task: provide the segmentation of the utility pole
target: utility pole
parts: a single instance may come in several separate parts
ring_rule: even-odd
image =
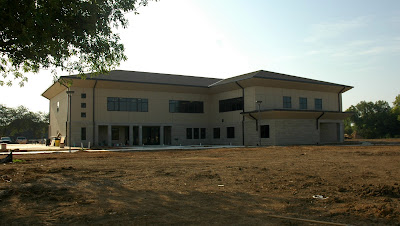
[[[260,116],[260,108],[262,101],[258,100],[260,101],[256,101],[256,102],[258,105],[258,121],[259,121],[261,117]],[[259,146],[261,146],[261,126],[259,122],[258,124],[260,125],[257,125],[259,129],[258,128],[259,132]]]
[[[72,127],[71,129],[72,123],[71,124],[72,112],[72,94],[75,92],[71,90],[70,89],[69,87],[67,92],[66,90],[66,92],[68,96],[69,104],[67,105],[69,105],[68,109],[69,115],[69,136],[68,134],[69,140],[68,138],[69,153],[71,153],[71,148],[72,140],[71,133]]]

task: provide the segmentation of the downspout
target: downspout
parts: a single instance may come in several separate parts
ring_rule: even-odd
[[[243,113],[242,118],[242,143],[243,147],[245,143],[245,136],[244,123],[245,117]],[[242,113],[246,112],[245,111],[245,106],[244,108],[245,104],[244,105],[245,98],[245,94],[244,87],[242,87],[237,81],[235,82],[242,90],[243,106]]]
[[[342,111],[341,107],[342,109],[342,105],[340,95],[346,88],[346,86],[344,86],[343,89],[340,90],[338,94],[338,112],[341,112]]]
[[[322,113],[316,120],[316,128],[318,131],[319,127],[319,120],[325,113],[326,112],[322,112]]]
[[[95,89],[97,85],[98,80],[96,80],[94,85],[93,88],[93,100],[92,104],[93,108],[92,111],[93,109],[93,142],[92,140],[93,144],[92,146],[95,146],[95,135],[96,137],[95,130]]]
[[[250,112],[249,115],[249,116],[255,120],[256,122],[256,131],[258,131],[258,119],[256,119],[253,115],[252,116]]]

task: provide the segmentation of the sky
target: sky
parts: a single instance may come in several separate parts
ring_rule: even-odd
[[[226,78],[260,70],[270,71],[346,85],[355,87],[343,94],[343,110],[362,101],[373,101],[384,100],[391,104],[400,92],[400,0],[323,0],[193,0],[159,0],[139,9],[139,15],[127,14],[129,25],[127,29],[118,29],[128,59],[116,69],[207,77]],[[0,103],[9,107],[25,106],[34,111],[48,112],[50,102],[40,95],[54,82],[50,71],[43,70],[38,74],[28,74],[29,81],[21,88],[16,83],[11,87],[0,87]]]

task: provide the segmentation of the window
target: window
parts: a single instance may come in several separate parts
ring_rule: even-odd
[[[86,127],[82,127],[81,130],[81,140],[86,140]]]
[[[269,125],[261,125],[260,128],[261,138],[270,138],[269,129]]]
[[[81,103],[81,108],[86,108],[86,103]]]
[[[204,105],[202,101],[186,101],[174,100],[170,100],[169,103],[169,112],[172,113],[204,113]]]
[[[213,128],[213,138],[215,139],[219,139],[220,137],[220,128]]]
[[[315,110],[322,110],[322,99],[320,99],[316,98],[315,101]]]
[[[227,138],[235,138],[235,128],[233,127],[227,127]]]
[[[81,116],[82,118],[86,118],[86,112],[81,112]]]
[[[283,96],[283,108],[289,108],[293,107],[291,105],[291,97],[289,96]]]
[[[57,105],[57,112],[59,112],[60,105],[58,100]]]
[[[199,128],[195,128],[193,129],[194,139],[199,139]]]
[[[86,93],[81,93],[81,98],[84,99],[86,98]]]
[[[192,128],[186,128],[186,138],[188,139],[192,139]]]
[[[202,139],[206,139],[206,129],[205,128],[201,128],[200,138]]]
[[[243,97],[237,97],[239,98],[234,98],[230,99],[222,100],[219,101],[219,112],[227,112],[232,111],[241,110],[245,109],[243,107],[244,104]]]
[[[112,128],[111,131],[112,140],[119,140],[119,128]]]
[[[299,108],[302,109],[307,109],[307,98],[301,97],[299,99]]]
[[[126,98],[108,97],[107,100],[107,110],[110,111],[122,111],[141,112],[148,112],[148,99],[132,98]]]

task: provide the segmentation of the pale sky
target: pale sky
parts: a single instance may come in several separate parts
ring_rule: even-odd
[[[226,78],[260,70],[265,70],[352,86],[355,88],[343,94],[343,109],[363,101],[385,100],[391,104],[400,91],[400,0],[371,1],[367,0],[273,0],[159,0],[139,9],[140,15],[128,14],[129,26],[126,30],[118,29],[128,59],[116,69],[209,77]],[[31,110],[48,112],[48,100],[40,95],[53,83],[52,75],[48,70],[35,75],[28,75],[29,81],[22,89],[16,84],[12,87],[0,87],[0,103],[9,107],[26,106]]]

